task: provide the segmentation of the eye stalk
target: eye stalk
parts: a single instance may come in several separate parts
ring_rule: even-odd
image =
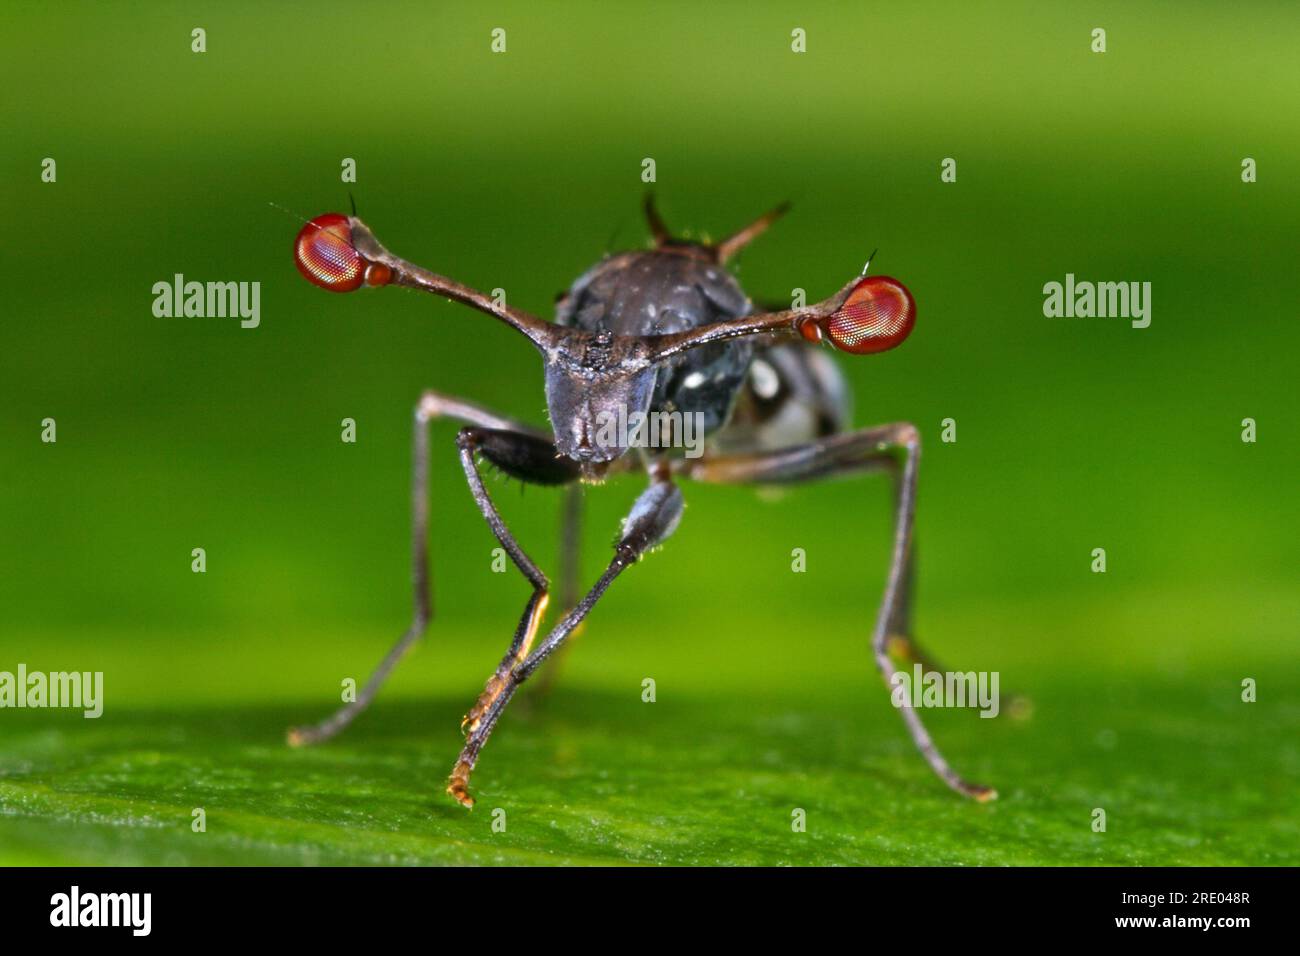
[[[682,332],[644,337],[648,362],[658,363],[691,349],[735,338],[754,335],[799,336],[810,342],[819,343],[828,340],[833,347],[850,354],[870,354],[895,348],[910,334],[915,322],[915,303],[908,289],[898,280],[885,276],[857,277],[831,297],[812,306],[767,313],[758,313],[717,322]]]
[[[911,332],[915,322],[915,302],[908,289],[898,280],[885,276],[872,276],[859,279],[837,310],[826,315],[805,317],[797,324],[798,331],[808,341],[819,342],[826,338],[836,349],[855,355],[870,354],[889,350],[902,343]]]
[[[388,284],[392,279],[391,269],[383,263],[368,261],[353,245],[351,220],[346,215],[329,213],[317,217],[306,224],[298,234],[294,244],[295,263],[301,274],[313,284],[332,292],[348,292],[356,290],[364,284],[379,286]]]
[[[294,260],[299,272],[312,284],[333,292],[351,292],[363,286],[397,286],[424,291],[443,298],[457,301],[489,315],[522,333],[544,354],[556,348],[566,330],[471,287],[413,264],[390,253],[360,218],[336,213],[329,213],[314,218],[299,231],[294,242]]]

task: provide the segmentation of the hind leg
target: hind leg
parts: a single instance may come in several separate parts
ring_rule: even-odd
[[[911,545],[920,445],[919,435],[913,424],[897,423],[834,436],[774,451],[686,460],[679,467],[679,473],[697,480],[732,483],[790,483],[877,470],[891,470],[898,475],[893,541],[884,593],[872,631],[870,645],[876,665],[888,686],[898,671],[890,652],[891,635],[901,634],[912,654],[918,652],[907,634]],[[966,781],[949,764],[931,738],[917,710],[904,694],[899,710],[915,745],[934,771],[952,790],[981,802],[997,797],[994,789]]]

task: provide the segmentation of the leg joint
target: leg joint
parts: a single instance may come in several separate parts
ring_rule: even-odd
[[[910,453],[919,452],[921,440],[920,433],[913,423],[903,422],[896,425],[896,442]]]

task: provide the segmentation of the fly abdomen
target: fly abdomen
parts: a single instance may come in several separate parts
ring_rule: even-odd
[[[803,443],[847,430],[852,418],[852,393],[839,367],[826,351],[800,343],[784,343],[758,349],[753,356],[730,423],[716,438],[717,447],[726,450],[775,449]]]

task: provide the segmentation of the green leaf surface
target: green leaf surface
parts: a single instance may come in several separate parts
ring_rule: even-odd
[[[214,705],[122,711],[110,705],[97,721],[66,713],[10,712],[0,760],[0,859],[7,863],[85,862],[163,864],[749,864],[753,865],[1290,864],[1297,862],[1300,705],[1294,671],[1267,667],[1262,703],[1243,703],[1235,676],[1218,671],[1136,676],[1090,659],[1067,677],[1024,663],[1012,667],[1035,702],[1030,715],[980,719],[974,711],[930,711],[925,715],[943,749],[971,778],[997,786],[1001,799],[979,806],[947,791],[916,754],[864,654],[831,640],[847,671],[831,653],[785,671],[770,657],[741,663],[710,687],[678,639],[667,641],[653,703],[643,702],[636,656],[598,651],[589,634],[580,653],[597,652],[602,681],[574,664],[546,696],[521,694],[486,750],[473,780],[478,806],[466,812],[441,791],[460,741],[454,730],[473,694],[382,698],[347,733],[319,747],[294,750],[284,744],[285,727],[322,712],[320,703]],[[718,673],[743,646],[733,639],[701,653],[704,673]],[[440,652],[427,645],[411,662],[433,688],[444,682],[426,668]],[[1092,831],[1094,808],[1106,810],[1107,832]],[[191,830],[193,809],[206,812],[206,833]],[[806,832],[794,832],[792,813],[806,811]],[[504,810],[504,833],[492,827],[497,809]]]

